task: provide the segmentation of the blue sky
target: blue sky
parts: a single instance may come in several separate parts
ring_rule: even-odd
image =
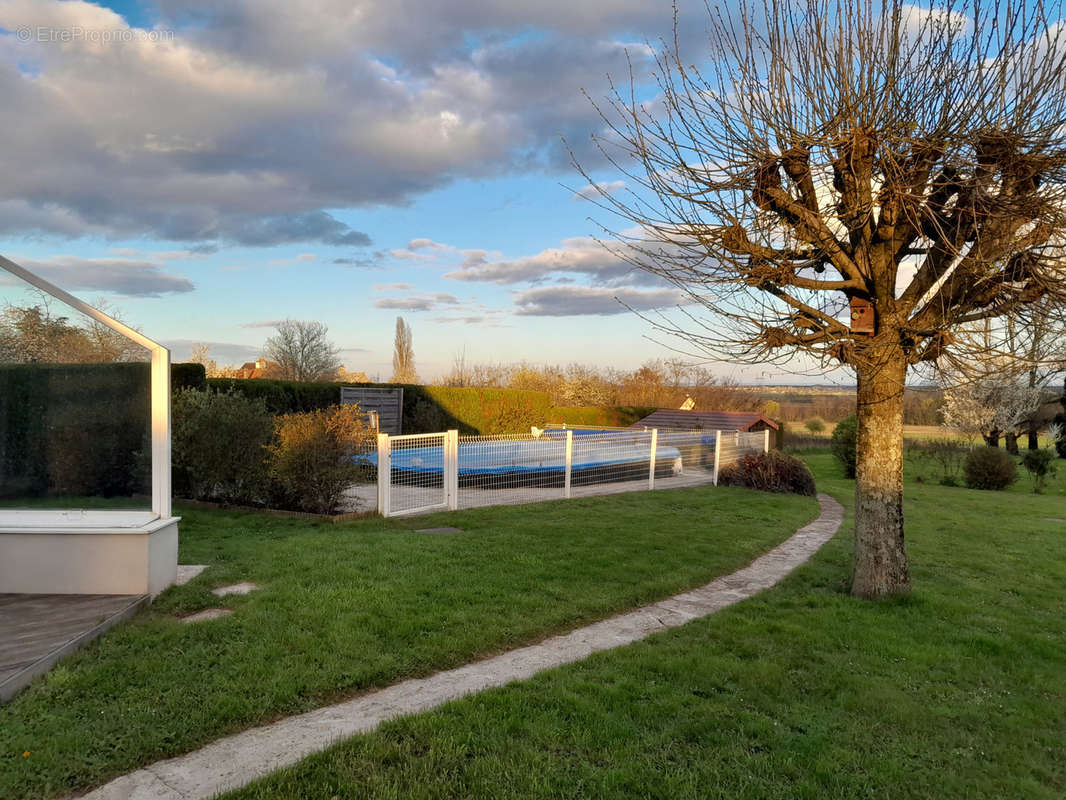
[[[401,313],[412,326],[417,367],[424,379],[442,374],[461,349],[469,362],[591,363],[625,369],[672,352],[647,338],[653,329],[614,298],[644,310],[674,307],[682,298],[675,289],[628,268],[586,238],[610,218],[574,193],[586,184],[569,165],[558,135],[564,134],[600,182],[619,181],[620,175],[600,165],[587,140],[603,126],[581,90],[603,97],[606,73],[624,77],[626,52],[640,75],[649,67],[644,38],[653,40],[672,23],[668,5],[637,0],[546,1],[535,5],[499,0],[293,3],[289,0],[236,0],[220,12],[207,0],[112,3],[109,7],[74,1],[4,0],[0,3],[0,88],[9,120],[19,120],[0,156],[6,180],[0,191],[0,251],[89,301],[101,299],[183,359],[195,341],[209,343],[214,358],[226,364],[251,359],[280,318],[313,319],[326,322],[348,368],[388,379],[395,317]],[[683,34],[694,47],[702,34],[702,3],[682,8]],[[784,373],[717,365],[718,373],[748,380],[780,381]]]

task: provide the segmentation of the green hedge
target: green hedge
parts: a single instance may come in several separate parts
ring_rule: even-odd
[[[207,378],[205,386],[219,392],[233,391],[250,398],[264,400],[269,411],[276,414],[313,411],[337,404],[340,396],[339,387],[344,384],[325,382],[320,383],[257,379]]]
[[[637,422],[655,411],[658,407],[625,406],[611,407],[584,406],[586,407],[554,407],[549,410],[546,422],[556,424],[566,424],[572,426],[579,426],[584,425],[598,427],[627,427]]]
[[[542,425],[551,414],[550,396],[545,392],[487,388],[459,388],[393,384],[277,381],[264,379],[206,379],[207,386],[218,391],[236,391],[249,397],[262,399],[274,414],[311,411],[339,404],[340,386],[356,386],[374,388],[404,388],[403,433],[435,432],[455,428],[462,433],[488,434],[521,432],[534,425]]]
[[[204,390],[207,384],[206,373],[204,364],[189,362],[187,363],[172,363],[171,368],[171,388],[172,392],[188,389]]]

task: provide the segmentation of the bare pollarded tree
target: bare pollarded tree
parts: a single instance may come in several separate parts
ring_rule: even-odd
[[[770,361],[848,367],[856,373],[859,428],[853,594],[871,598],[908,591],[910,583],[903,527],[902,444],[903,392],[909,369],[965,354],[953,331],[965,324],[995,318],[1045,296],[1060,304],[1066,295],[1058,250],[1053,245],[1064,226],[1066,155],[1066,49],[1057,8],[1037,2],[993,3],[948,0],[926,10],[899,0],[830,0],[742,2],[710,9],[707,53],[698,64],[686,59],[676,42],[663,44],[655,61],[659,95],[643,102],[635,79],[599,107],[608,132],[596,138],[607,159],[627,177],[628,194],[601,194],[599,204],[619,214],[627,226],[606,243],[623,258],[687,291],[692,304],[655,324],[720,358],[759,363]],[[591,171],[576,166],[595,185]]]

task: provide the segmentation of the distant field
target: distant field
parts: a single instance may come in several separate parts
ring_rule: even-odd
[[[757,399],[765,413],[774,418],[799,426],[808,420],[818,418],[827,421],[837,421],[854,413],[856,387],[852,385],[833,385],[829,386],[751,386],[743,388]],[[936,390],[920,387],[908,387],[904,399],[904,421],[917,425],[931,425],[935,428],[939,418],[940,394]]]

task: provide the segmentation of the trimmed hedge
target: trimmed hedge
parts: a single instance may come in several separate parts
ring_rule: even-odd
[[[186,363],[171,363],[171,389],[173,393],[185,389],[195,389],[201,391],[206,388],[207,381],[205,367],[199,363],[190,362]]]
[[[627,427],[634,424],[655,411],[658,407],[627,406],[605,407],[590,406],[576,407],[551,407],[544,422],[555,424],[566,424],[570,426]]]
[[[217,391],[235,391],[249,397],[262,399],[272,413],[281,414],[320,410],[339,403],[341,386],[404,389],[403,433],[436,432],[453,428],[467,434],[519,433],[532,426],[545,424],[551,410],[550,396],[545,392],[489,388],[462,388],[393,384],[282,381],[265,379],[206,379],[207,386]]]

